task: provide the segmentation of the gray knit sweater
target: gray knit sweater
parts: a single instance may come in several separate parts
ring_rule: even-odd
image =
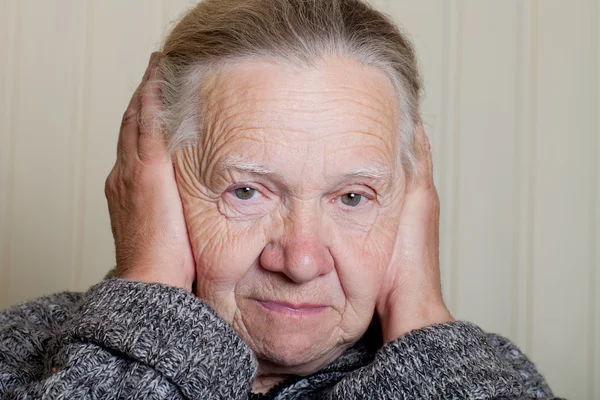
[[[236,334],[231,327],[199,299],[180,289],[157,284],[147,284],[116,279],[111,279],[96,285],[84,293],[61,293],[18,305],[0,313],[0,399],[248,399],[258,364],[250,349]],[[486,334],[472,323],[456,322],[432,326],[409,333],[383,346],[375,322],[363,338],[330,365],[310,376],[290,379],[275,387],[267,396],[276,399],[499,399],[552,398],[552,393],[532,364],[514,345],[502,337]]]

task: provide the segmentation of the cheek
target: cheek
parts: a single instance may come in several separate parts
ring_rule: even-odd
[[[197,281],[196,285],[197,295],[207,301],[218,300],[224,296],[232,293],[236,285],[256,262],[265,244],[265,235],[260,223],[246,223],[232,222],[220,213],[216,201],[204,200],[196,198],[186,200],[182,194],[186,222],[188,229],[190,241],[196,262]]]
[[[332,253],[336,259],[337,271],[341,284],[349,302],[372,304],[379,293],[389,263],[392,255],[395,242],[395,234],[394,221],[381,214],[368,231],[351,231],[337,228],[332,248]]]

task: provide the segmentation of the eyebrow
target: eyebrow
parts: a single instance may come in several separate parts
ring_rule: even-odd
[[[261,175],[271,175],[278,176],[278,174],[265,166],[259,163],[251,161],[239,155],[230,155],[225,158],[221,164],[221,168],[225,170],[232,169],[243,172]],[[384,181],[389,180],[393,174],[390,169],[378,163],[365,166],[353,169],[343,175],[345,176],[374,179]]]
[[[373,179],[382,180],[388,180],[392,175],[391,171],[387,168],[379,164],[374,164],[368,166],[357,168],[352,170],[347,174],[348,176],[369,178]]]
[[[262,175],[275,175],[275,173],[263,165],[255,162],[250,161],[241,156],[237,155],[230,155],[222,161],[221,167],[226,170],[231,169],[238,170],[242,172],[252,173]]]

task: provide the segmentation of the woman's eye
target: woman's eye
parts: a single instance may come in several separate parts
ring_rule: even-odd
[[[355,207],[359,205],[362,199],[362,195],[355,193],[348,193],[341,196],[341,200],[344,205],[351,207]]]
[[[234,190],[236,197],[242,200],[248,200],[255,196],[256,190],[248,187],[242,187]]]

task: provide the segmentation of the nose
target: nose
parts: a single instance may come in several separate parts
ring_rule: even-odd
[[[280,232],[272,237],[263,250],[260,257],[261,267],[267,270],[284,274],[292,281],[298,283],[306,283],[320,276],[325,275],[332,271],[334,266],[334,261],[329,249],[326,231],[319,216],[314,213],[302,215],[290,215],[284,222]]]

